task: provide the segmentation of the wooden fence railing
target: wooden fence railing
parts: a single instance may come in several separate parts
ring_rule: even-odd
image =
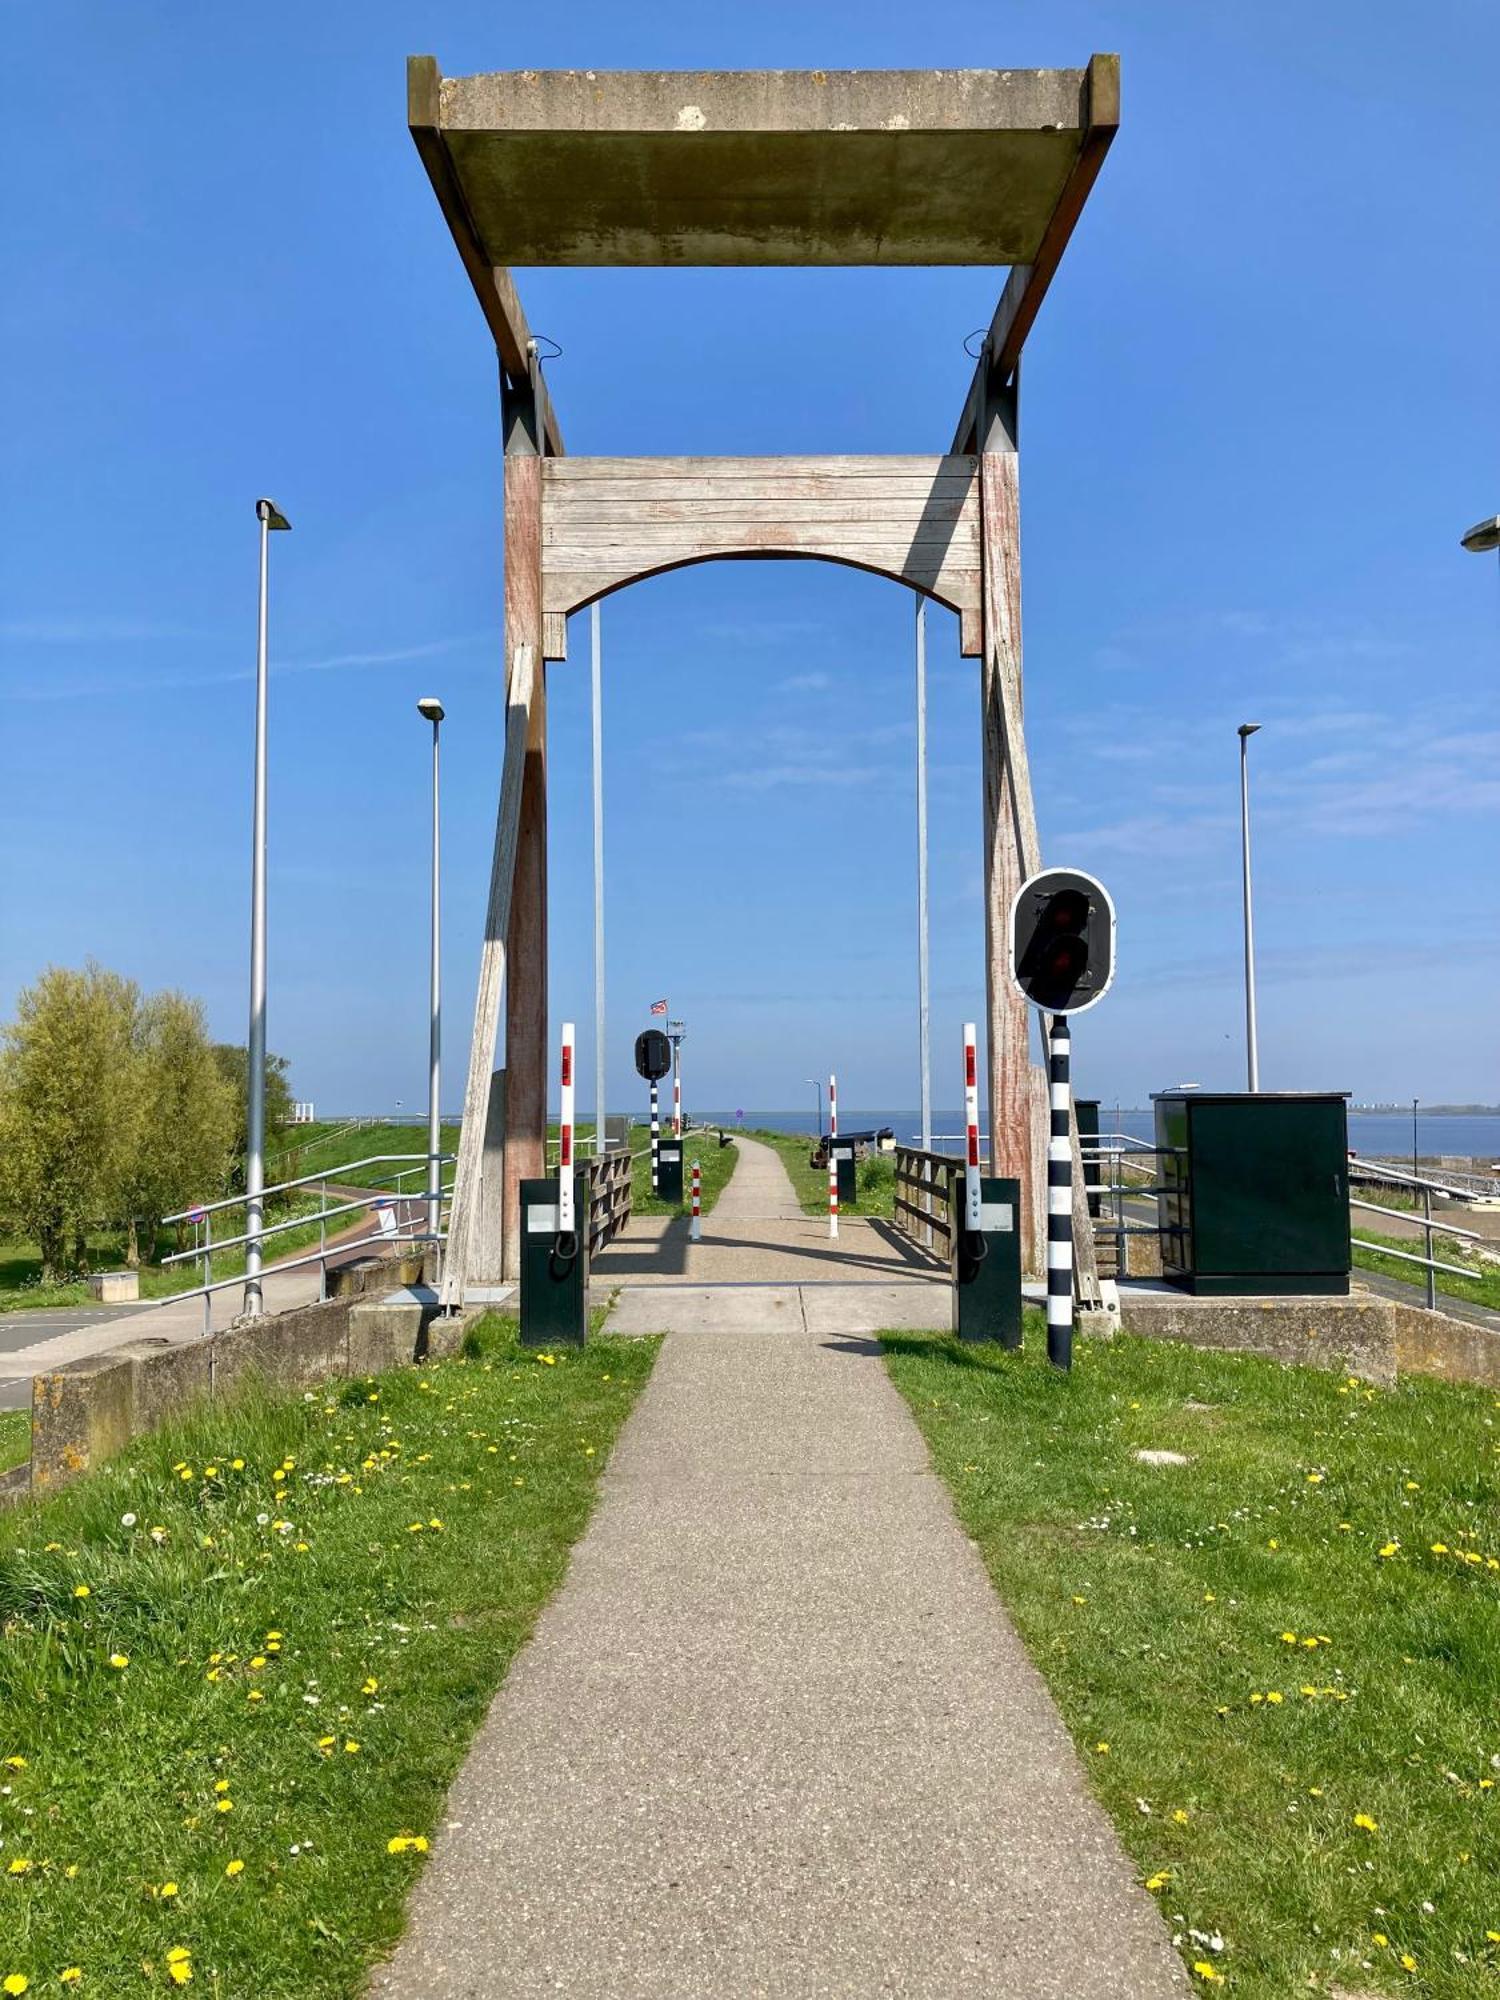
[[[897,1228],[919,1247],[952,1258],[957,1221],[962,1209],[963,1159],[899,1145],[895,1149],[894,1221]]]
[[[631,1156],[628,1147],[620,1147],[586,1158],[582,1163],[588,1191],[588,1248],[591,1256],[601,1249],[623,1230],[630,1218],[632,1201]]]

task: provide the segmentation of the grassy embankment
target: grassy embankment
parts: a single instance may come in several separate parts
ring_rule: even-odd
[[[810,1215],[826,1215],[828,1206],[828,1169],[812,1167],[809,1161],[814,1142],[810,1135],[794,1135],[758,1128],[747,1135],[773,1146],[780,1154],[803,1212]],[[861,1216],[891,1218],[894,1212],[895,1168],[892,1157],[873,1153],[857,1164],[857,1205],[847,1212]]]
[[[1433,1255],[1450,1263],[1471,1266],[1475,1274],[1471,1279],[1440,1271],[1436,1273],[1436,1285],[1440,1296],[1444,1294],[1500,1311],[1500,1267],[1491,1262],[1482,1263],[1460,1241],[1435,1233]],[[1352,1253],[1356,1268],[1377,1272],[1418,1288],[1425,1288],[1425,1270],[1402,1259],[1357,1247]],[[1394,1238],[1366,1227],[1367,1218],[1355,1213],[1354,1228],[1368,1240],[1389,1245],[1395,1249],[1416,1253],[1423,1249],[1422,1239]]]
[[[320,1393],[212,1408],[133,1445],[119,1460],[40,1508],[0,1516],[0,1976],[51,1993],[78,1967],[80,1992],[115,1995],[192,1985],[205,1993],[296,2000],[359,1994],[370,1962],[390,1946],[451,1778],[509,1662],[562,1575],[616,1433],[651,1368],[656,1343],[594,1340],[586,1350],[539,1355],[516,1348],[512,1323],[491,1319],[477,1329],[470,1358],[327,1387]]]
[[[1203,1989],[1276,2000],[1293,1993],[1406,1994],[1465,2000],[1500,1988],[1500,1476],[1500,1403],[1491,1391],[1413,1379],[1389,1390],[1251,1358],[1135,1339],[1081,1343],[1071,1377],[1048,1370],[1034,1313],[1024,1358],[913,1336],[887,1335],[888,1365],[927,1438],[937,1467],[1075,1737],[1091,1780]],[[1187,1465],[1142,1465],[1140,1448],[1178,1450]]]

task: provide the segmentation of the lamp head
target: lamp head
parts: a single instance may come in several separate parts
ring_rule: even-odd
[[[290,523],[269,498],[263,498],[256,501],[256,517],[273,531],[290,529]]]
[[[1255,723],[1244,723],[1238,726],[1237,734],[1243,740],[1260,729],[1262,725]]]
[[[446,714],[439,698],[430,696],[421,698],[417,702],[418,712],[427,720],[439,725]]]
[[[1477,523],[1462,536],[1461,543],[1466,550],[1477,553],[1489,553],[1500,549],[1500,514]]]

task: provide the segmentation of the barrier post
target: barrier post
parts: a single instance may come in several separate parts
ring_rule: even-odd
[[[1047,1281],[1047,1329],[1049,1362],[1062,1369],[1071,1369],[1073,1322],[1072,1152],[1069,1132],[1071,1031],[1066,1014],[1053,1015],[1050,1044],[1050,1132],[1048,1148]]]
[[[829,1239],[837,1239],[839,1234],[839,1203],[838,1172],[836,1156],[837,1112],[836,1076],[830,1073],[828,1086],[829,1118],[828,1165],[829,1209]]]
[[[964,1024],[964,1108],[966,1147],[965,1152],[965,1193],[963,1229],[971,1234],[981,1229],[981,1203],[976,1025],[970,1022]]]
[[[559,1150],[558,1228],[560,1237],[576,1233],[577,1221],[575,1209],[574,1164],[575,1083],[574,1076],[574,1024],[566,1021],[562,1027]]]
[[[691,1171],[691,1209],[690,1240],[695,1241],[701,1240],[701,1169],[698,1160],[693,1161]]]
[[[653,1194],[657,1192],[659,1176],[659,1102],[657,1082],[653,1079],[650,1083],[650,1153],[651,1185]]]

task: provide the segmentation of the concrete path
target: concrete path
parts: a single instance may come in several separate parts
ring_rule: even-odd
[[[734,1332],[672,1332],[604,1477],[600,1504],[561,1590],[516,1661],[453,1788],[428,1866],[413,1895],[408,1935],[371,1990],[414,2000],[589,1994],[608,2000],[994,1995],[1001,2000],[1165,2000],[1190,1988],[1152,1899],[1138,1886],[1041,1681],[1029,1663],[871,1342],[752,1320]]]
[[[711,1213],[702,1217],[703,1240],[691,1243],[687,1218],[634,1217],[625,1233],[593,1260],[592,1274],[599,1284],[715,1284],[751,1281],[798,1284],[859,1279],[933,1281],[939,1274],[937,1264],[905,1240],[889,1221],[844,1214],[837,1242],[829,1239],[827,1217],[804,1215],[778,1151],[767,1144],[742,1137],[736,1140],[738,1164]]]

